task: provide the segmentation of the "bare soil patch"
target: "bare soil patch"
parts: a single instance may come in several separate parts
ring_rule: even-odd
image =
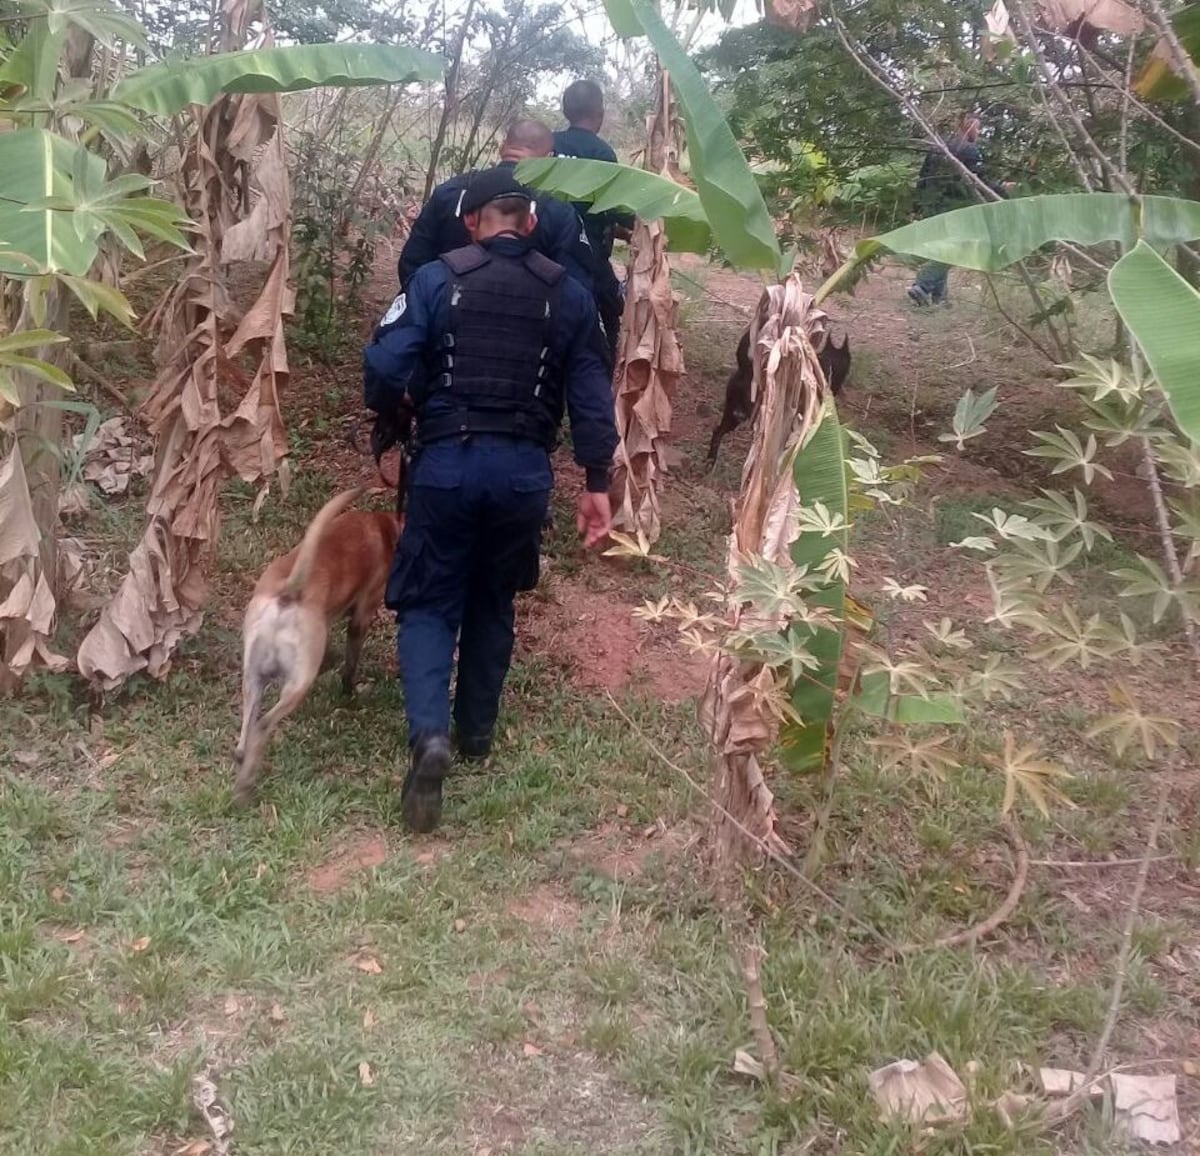
[[[361,832],[346,834],[330,857],[307,872],[306,879],[311,890],[320,895],[332,894],[342,890],[356,878],[383,864],[388,859],[388,844],[381,832]]]
[[[500,1153],[524,1150],[621,1153],[644,1149],[637,1147],[650,1135],[656,1122],[649,1108],[589,1054],[578,1052],[529,1055],[523,1048],[480,1058],[480,1066],[490,1072],[485,1091],[465,1110],[462,1150],[477,1156],[496,1156]]]
[[[591,832],[568,843],[564,848],[567,858],[618,882],[629,881],[641,876],[650,862],[656,859],[674,860],[682,856],[694,840],[694,833],[686,827],[671,827],[660,820],[639,828],[629,823],[607,821]]]
[[[581,906],[553,883],[544,883],[534,887],[525,894],[509,903],[506,908],[507,913],[535,930],[552,931],[572,930],[578,926],[581,918]]]

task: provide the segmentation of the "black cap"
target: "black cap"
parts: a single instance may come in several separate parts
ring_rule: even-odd
[[[533,196],[529,190],[517,181],[510,167],[495,167],[481,172],[473,177],[467,187],[461,205],[462,214],[477,212],[489,203],[502,198],[519,197],[532,202]]]

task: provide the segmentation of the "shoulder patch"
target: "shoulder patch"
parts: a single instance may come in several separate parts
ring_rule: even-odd
[[[400,293],[393,301],[379,323],[380,327],[390,325],[399,320],[406,310],[406,297],[404,293]]]

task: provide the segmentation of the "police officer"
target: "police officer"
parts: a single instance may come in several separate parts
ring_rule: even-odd
[[[411,764],[402,792],[402,811],[411,829],[429,832],[441,821],[442,783],[450,764],[450,679],[456,640],[458,644],[458,674],[453,709],[457,748],[466,759],[487,757],[513,647],[515,594],[537,584],[541,529],[553,482],[549,454],[556,442],[565,400],[576,460],[586,473],[586,488],[579,501],[577,525],[588,547],[602,541],[610,529],[609,470],[617,441],[611,388],[593,301],[584,289],[530,244],[536,226],[531,194],[505,168],[478,174],[462,197],[462,218],[473,244],[455,250],[416,271],[395,317],[385,321],[364,353],[366,406],[382,414],[409,402],[415,410],[417,450],[409,479],[406,521],[387,589],[386,604],[398,613],[398,650],[409,727]]]
[[[610,355],[615,358],[615,349],[623,308],[620,284],[611,266],[614,237],[619,236],[627,239],[634,224],[634,216],[617,212],[591,213],[581,206],[585,228],[594,257],[595,296],[609,343]],[[588,80],[579,80],[568,86],[562,95],[562,111],[570,127],[554,132],[554,151],[556,156],[592,159],[614,163],[618,160],[610,144],[598,135],[604,120],[604,97],[600,85]]]
[[[403,291],[419,267],[437,260],[443,254],[468,244],[469,238],[463,218],[464,197],[467,188],[478,174],[473,172],[454,177],[435,188],[417,218],[399,258],[398,275]],[[538,202],[536,227],[532,239],[533,247],[560,265],[591,293],[593,289],[595,260],[579,215],[570,204],[547,196]],[[535,120],[519,120],[510,127],[500,148],[500,168],[510,172],[521,159],[551,156],[554,145],[553,135],[547,125]]]

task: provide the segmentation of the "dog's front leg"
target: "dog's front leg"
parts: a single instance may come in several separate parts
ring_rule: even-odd
[[[342,690],[345,695],[353,695],[355,690],[355,678],[370,619],[364,621],[353,611],[347,622],[346,652],[342,678]]]

